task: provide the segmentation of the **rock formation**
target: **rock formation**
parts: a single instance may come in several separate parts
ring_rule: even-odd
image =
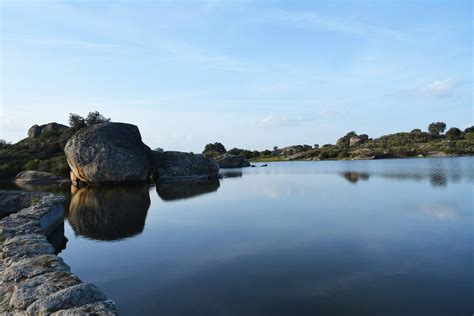
[[[28,137],[31,138],[38,138],[42,135],[49,133],[61,133],[64,131],[69,129],[69,127],[64,125],[53,122],[48,124],[40,125],[40,126],[36,124],[31,127],[28,131]]]
[[[55,183],[68,182],[68,180],[62,177],[54,175],[50,173],[30,170],[23,171],[18,173],[14,180],[15,183],[20,184],[28,184],[49,183]]]
[[[350,147],[357,146],[361,144],[362,144],[368,140],[368,135],[364,134],[360,134],[362,135],[355,136],[350,138],[350,142],[349,143]]]
[[[134,125],[123,123],[112,123],[108,122],[89,126],[80,130],[70,138],[65,147],[65,151],[68,163],[75,177],[71,180],[79,180],[89,184],[98,183],[130,182],[143,181],[147,179],[150,173],[151,151],[142,141],[138,128]]]
[[[215,178],[218,176],[219,166],[213,158],[207,157],[201,154],[196,154],[172,151],[166,151],[168,152],[154,153],[155,179],[159,181],[174,180],[191,180]]]
[[[233,155],[225,154],[217,158],[217,164],[218,162],[220,168],[235,168],[246,167],[250,167],[250,162],[246,159],[240,156],[236,155]]]

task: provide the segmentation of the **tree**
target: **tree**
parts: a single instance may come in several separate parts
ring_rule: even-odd
[[[473,126],[466,128],[464,131],[464,133],[474,132],[474,126]]]
[[[86,122],[84,118],[78,114],[70,113],[69,118],[69,124],[72,129],[77,131],[78,130],[86,126]]]
[[[164,152],[164,149],[160,147],[158,147],[154,149],[155,152],[162,153]]]
[[[419,129],[414,129],[410,132],[413,133],[420,133],[423,132]]]
[[[206,156],[209,157],[217,157],[221,155],[226,153],[226,150],[223,144],[222,144],[218,142],[213,143],[215,144],[210,143],[206,145],[202,153]]]
[[[85,121],[88,126],[101,123],[110,122],[111,119],[105,117],[97,111],[93,112],[91,112],[90,111]]]
[[[274,146],[273,149],[274,152],[278,150],[278,146]]]
[[[433,135],[437,136],[443,133],[446,128],[446,124],[443,122],[433,122],[428,126],[428,130],[431,135]]]
[[[5,148],[10,144],[8,143],[3,139],[0,139],[0,149],[3,149]]]
[[[450,139],[452,140],[457,139],[462,135],[462,131],[459,129],[455,127],[451,127],[446,133],[446,136]]]
[[[316,149],[320,148],[319,147],[319,144],[314,144],[313,148]]]
[[[88,116],[85,118],[77,114],[71,113],[70,112],[69,119],[69,124],[71,128],[75,131],[76,131],[87,126],[88,126],[101,123],[110,122],[111,119],[105,117],[97,111],[93,112],[89,112]]]
[[[465,134],[465,138],[466,140],[470,140],[474,141],[474,131],[472,132],[468,132]]]

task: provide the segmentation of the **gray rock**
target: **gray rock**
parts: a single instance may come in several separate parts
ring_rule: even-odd
[[[218,163],[220,168],[235,168],[246,167],[250,167],[250,162],[246,159],[237,155],[233,155],[225,154],[216,159]]]
[[[26,235],[21,235],[15,236],[5,241],[2,246],[2,259],[4,260],[4,264],[8,266],[14,262],[20,261],[23,257],[29,257],[38,255],[53,254],[55,253],[55,249],[48,241],[46,237],[42,234],[30,234]]]
[[[23,171],[17,174],[14,180],[15,183],[22,184],[35,184],[40,183],[63,182],[68,180],[64,178],[47,172],[34,171],[32,170],[26,170],[28,171]]]
[[[360,134],[362,135],[355,136],[350,138],[349,144],[351,147],[360,145],[361,144],[362,144],[368,140],[368,135],[364,134]]]
[[[18,214],[14,214],[10,216],[3,219],[0,223],[0,236],[4,239],[12,238],[14,235],[24,234],[41,233],[42,230],[39,222],[30,218],[26,217],[14,216]]]
[[[117,315],[117,312],[114,301],[106,300],[108,301],[101,301],[88,304],[73,308],[57,311],[50,315],[55,316],[78,316],[89,315],[104,316],[108,316]]]
[[[45,298],[37,300],[27,308],[28,315],[46,315],[60,310],[101,301],[105,301],[106,299],[105,295],[94,285],[89,283],[83,283],[66,288],[48,296]]]
[[[70,138],[65,147],[65,151],[69,165],[75,176],[81,181],[88,183],[123,182],[142,181],[147,180],[150,170],[151,150],[143,143],[138,128],[134,125],[122,123],[112,123],[108,122],[89,126],[78,131],[75,135]]]
[[[16,285],[10,300],[10,306],[17,309],[25,309],[36,300],[45,298],[45,297],[58,291],[82,283],[76,276],[68,272],[60,271],[58,272],[53,272],[40,275],[27,280]]]
[[[38,201],[44,196],[48,194],[36,192],[29,192],[6,190],[0,190],[0,215],[6,215],[11,214],[17,212],[22,209],[30,206],[35,203],[33,201]]]
[[[28,137],[31,138],[38,138],[44,133],[59,132],[57,133],[62,132],[65,130],[69,129],[69,127],[64,125],[53,122],[51,123],[50,123],[39,126],[36,124],[31,127],[28,131]]]
[[[19,261],[12,264],[4,270],[0,272],[0,278],[3,282],[7,282],[16,280],[20,280],[24,278],[31,278],[38,275],[50,272],[59,271],[70,271],[69,265],[68,267],[61,258],[54,255],[47,254],[49,255],[42,255],[29,258],[25,258]]]
[[[155,153],[154,161],[155,167],[155,178],[160,181],[165,180],[195,180],[202,179],[217,178],[219,167],[216,161],[213,159],[200,154],[187,153],[174,151],[168,151],[161,153]]]

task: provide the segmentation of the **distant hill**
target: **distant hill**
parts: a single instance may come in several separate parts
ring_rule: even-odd
[[[296,145],[279,148],[275,146],[272,150],[259,151],[235,148],[226,151],[223,145],[219,143],[208,144],[203,152],[206,155],[215,156],[224,153],[239,155],[249,160],[260,161],[301,160],[357,159],[380,159],[389,158],[422,157],[468,155],[474,155],[474,127],[467,128],[463,131],[455,127],[451,128],[445,133],[446,124],[442,122],[435,122],[429,125],[427,133],[415,128],[410,132],[402,132],[383,136],[373,139],[367,135],[350,132],[337,140],[336,144],[316,145]]]

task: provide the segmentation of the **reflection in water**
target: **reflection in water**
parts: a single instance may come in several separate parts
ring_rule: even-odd
[[[420,182],[424,180],[428,180],[433,187],[443,187],[447,186],[449,181],[448,175],[445,170],[441,169],[437,169],[433,170],[429,170],[427,173],[405,172],[369,172],[347,171],[341,172],[340,175],[344,177],[348,181],[354,184],[358,183],[361,180],[367,181],[371,176],[376,177],[381,177],[387,179],[412,181],[415,182]],[[450,177],[452,182],[460,181],[461,179],[460,174],[454,174]]]
[[[237,170],[223,169],[224,170],[220,170],[219,175],[220,178],[231,178],[242,177],[242,172],[241,170]]]
[[[165,201],[169,201],[189,198],[208,193],[217,191],[220,185],[219,179],[212,179],[214,180],[198,181],[170,182],[164,183],[157,183],[156,188],[157,192],[161,199]]]
[[[55,254],[59,254],[62,250],[66,249],[66,247],[68,240],[65,234],[64,226],[64,222],[62,222],[62,224],[53,231],[48,237],[48,241],[52,244],[55,249]]]
[[[368,173],[352,172],[344,172],[340,174],[344,177],[344,178],[350,182],[355,184],[356,183],[360,180],[364,180],[365,181],[369,179],[369,175]]]
[[[68,220],[75,233],[94,239],[103,240],[116,240],[132,236],[142,232],[145,224],[145,220],[150,203],[150,199],[147,185],[132,186],[128,185],[126,186],[109,186],[105,187],[97,186],[90,186],[79,189],[72,197],[69,209]]]

